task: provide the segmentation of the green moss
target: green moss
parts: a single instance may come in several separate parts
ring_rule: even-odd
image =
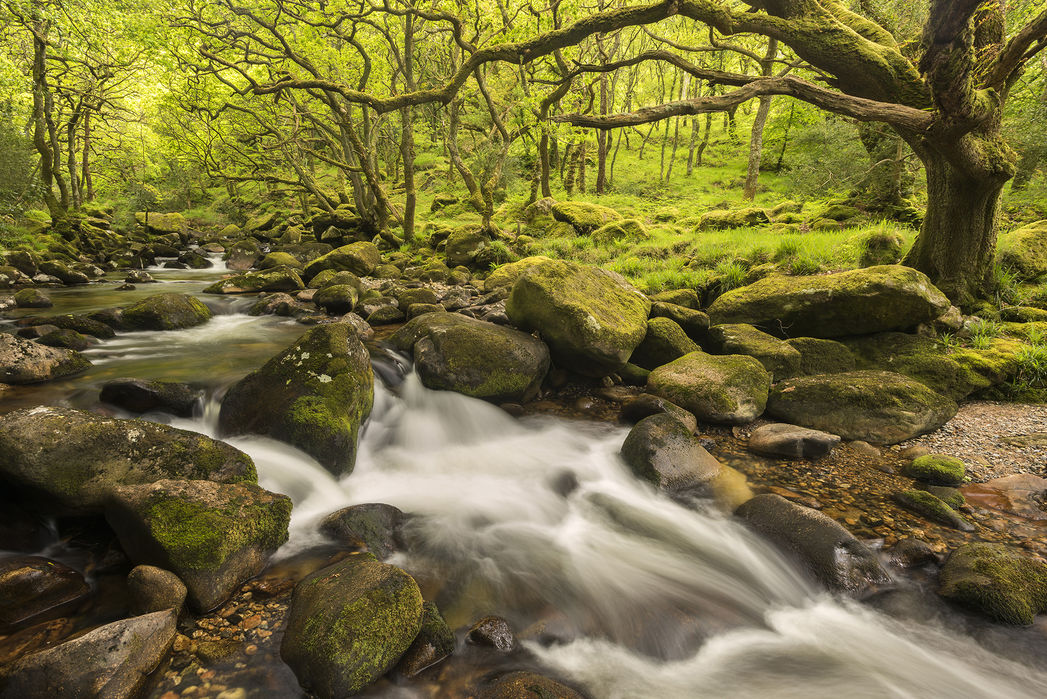
[[[801,358],[799,351],[788,344],[747,324],[722,324],[709,327],[707,346],[711,346],[721,353],[751,356],[759,361],[775,380],[786,378],[797,374],[800,368]]]
[[[800,353],[799,375],[811,375],[837,373],[851,371],[856,368],[855,358],[846,345],[831,340],[816,338],[795,338],[785,341]]]
[[[998,621],[1011,624],[1028,625],[1033,623],[1035,615],[1047,611],[1047,564],[1019,553],[1016,549],[999,544],[972,543],[960,546],[952,552],[942,569],[939,580],[939,593],[947,598],[969,606]]]
[[[731,210],[718,210],[710,211],[702,215],[696,227],[696,231],[719,230],[730,229],[769,223],[770,219],[766,210],[756,207]]]
[[[687,334],[679,324],[669,318],[659,317],[653,317],[648,320],[647,331],[643,341],[636,347],[630,358],[630,362],[643,368],[651,370],[668,363],[685,355],[700,350],[698,346]]]
[[[170,330],[191,327],[207,322],[212,316],[210,309],[196,298],[184,294],[168,293],[151,296],[125,309],[122,318],[127,327],[139,330]]]
[[[578,234],[586,235],[591,233],[605,224],[610,222],[622,220],[622,216],[617,212],[605,206],[577,201],[557,202],[551,209],[554,219],[572,225]]]
[[[288,267],[296,270],[300,270],[304,267],[301,262],[291,254],[284,252],[273,252],[266,255],[259,264],[258,267],[263,270],[281,266]]]
[[[912,489],[895,494],[895,499],[899,504],[931,521],[965,531],[972,531],[976,528],[958,514],[945,502],[931,493],[921,490]]]
[[[771,381],[770,376],[759,362],[751,357],[738,355],[716,356],[698,352],[693,352],[652,371],[648,379],[647,390],[672,402],[695,414],[701,420],[731,424],[748,423],[761,414],[765,408]]]
[[[964,462],[954,457],[938,454],[929,454],[917,458],[902,467],[901,472],[902,474],[915,479],[936,485],[955,486],[962,484],[966,475],[966,470]]]
[[[635,242],[647,239],[649,235],[643,222],[636,219],[625,219],[608,223],[593,231],[592,238],[597,244],[607,244],[621,240]]]
[[[264,291],[294,291],[304,289],[305,286],[297,270],[287,267],[275,267],[263,271],[249,272],[221,280],[205,288],[202,293],[213,294],[223,294],[250,293]]]

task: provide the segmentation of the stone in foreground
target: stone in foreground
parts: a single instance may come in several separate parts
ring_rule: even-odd
[[[1018,625],[1031,625],[1037,614],[1047,612],[1047,563],[1024,555],[1014,548],[1000,544],[982,543],[968,543],[960,546],[951,553],[940,571],[938,592],[943,597],[958,602],[1000,622]]]
[[[771,382],[770,376],[757,359],[741,355],[713,356],[700,351],[690,353],[651,372],[647,385],[648,392],[666,399],[693,413],[699,420],[727,424],[741,424],[752,421],[764,411]]]
[[[287,540],[291,503],[287,496],[272,493],[252,484],[224,484],[207,481],[162,480],[152,484],[118,487],[106,505],[106,517],[132,561],[170,570],[185,583],[190,601],[198,611],[208,611],[225,601],[241,583],[260,572],[272,554]]]
[[[549,368],[549,351],[541,341],[524,332],[452,313],[430,313],[414,318],[390,337],[389,342],[399,350],[412,353],[423,384],[432,389],[454,391],[493,402],[526,401],[536,394]]]
[[[295,588],[288,616],[287,628],[280,648],[281,656],[294,672],[302,686],[321,698],[350,696],[359,692],[393,668],[418,635],[422,627],[423,603],[420,591],[414,580],[399,568],[378,562],[370,554],[356,554],[341,562],[310,575]]]
[[[641,419],[632,429],[626,438],[621,449],[621,457],[635,474],[666,490],[681,491],[696,488],[707,482],[720,473],[722,466],[701,444],[699,439],[682,423],[670,415],[663,413]]]
[[[775,275],[723,294],[708,308],[712,323],[748,323],[778,336],[827,338],[906,329],[937,318],[948,310],[950,303],[922,272],[899,265],[883,265],[824,275],[794,277]]]
[[[82,372],[91,366],[90,362],[78,352],[70,350],[45,346],[7,333],[0,333],[0,382],[8,384],[25,384],[42,382],[64,377]]]
[[[826,455],[842,441],[839,436],[825,432],[782,423],[775,423],[759,427],[750,434],[747,448],[756,453],[771,456],[799,459],[817,459]]]
[[[172,609],[122,620],[107,624],[74,639],[23,657],[0,675],[0,699],[21,699],[27,697],[104,697],[108,699],[124,699],[137,696],[144,687],[147,678],[160,664],[170,650],[176,634],[176,614]]]
[[[844,373],[795,378],[779,382],[771,393],[767,405],[767,412],[776,418],[809,428],[829,432],[848,440],[861,440],[876,444],[894,444],[939,428],[955,415],[958,407],[954,401],[935,392],[919,381],[892,372],[874,371],[857,371]]]
[[[519,276],[506,303],[506,314],[513,323],[525,330],[537,331],[548,345],[557,366],[587,376],[600,377],[619,371],[646,335],[650,301],[620,276],[607,270],[561,261],[541,262]]]
[[[873,552],[837,522],[822,513],[789,501],[778,495],[764,494],[753,497],[734,512],[751,528],[768,539],[786,553],[798,559],[806,572],[832,590],[861,595],[872,586],[890,583],[890,577]]]
[[[369,355],[352,326],[346,323],[332,323],[311,329],[292,346],[230,388],[223,401],[219,416],[219,429],[224,435],[261,434],[286,442],[304,451],[337,476],[350,472],[355,464],[358,430],[371,411],[374,393],[373,378]]]

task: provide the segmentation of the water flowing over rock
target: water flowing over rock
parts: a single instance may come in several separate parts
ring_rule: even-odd
[[[722,466],[701,444],[699,439],[685,425],[669,414],[664,413],[643,418],[632,428],[621,449],[621,457],[636,475],[654,483],[663,489],[674,491],[693,489],[707,482],[720,472]]]
[[[207,611],[222,603],[243,582],[260,572],[271,555],[287,540],[291,503],[287,496],[274,494],[253,484],[238,483],[226,484],[207,481],[162,480],[151,484],[117,487],[107,500],[105,511],[106,518],[119,538],[123,549],[134,562],[156,566],[173,572],[185,583],[190,601],[198,611]]]
[[[524,401],[534,396],[549,368],[549,351],[542,342],[521,331],[451,313],[431,313],[414,318],[390,337],[388,342],[401,351],[412,353],[420,376],[427,387],[440,390],[450,390],[495,402]]]
[[[393,668],[418,635],[422,627],[423,600],[415,580],[398,568],[380,563],[368,554],[358,554],[313,574],[299,583],[295,590],[281,647],[281,656],[293,670],[302,686],[322,698],[352,696]]]
[[[0,699],[22,699],[28,697],[105,697],[109,699],[127,699],[138,695],[150,673],[157,668],[172,646],[176,633],[176,614],[171,609],[106,624],[74,639],[23,657],[0,675]]]
[[[79,373],[92,366],[89,361],[76,351],[46,346],[6,333],[0,333],[0,382],[8,384],[25,384],[47,381]]]
[[[537,330],[549,347],[557,366],[588,376],[604,376],[622,368],[646,334],[650,301],[618,275],[599,268],[558,261],[542,262],[519,276],[506,303],[506,313],[512,323],[526,330]]]
[[[937,318],[948,310],[950,302],[920,271],[897,265],[884,265],[817,276],[770,276],[749,285],[724,293],[708,309],[713,323],[748,323],[776,335],[828,338],[906,329]]]
[[[167,478],[204,479],[220,482],[254,482],[257,478],[253,462],[247,455],[231,446],[196,433],[146,421],[113,419],[66,408],[37,407],[10,413],[0,418],[0,479],[42,497],[45,505],[83,512],[97,512],[117,486],[148,483]]]
[[[352,326],[346,323],[333,323],[316,327],[305,334],[295,344],[231,387],[223,400],[219,416],[219,430],[226,435],[263,434],[286,442],[310,454],[335,475],[351,472],[355,463],[358,429],[371,411],[374,393],[374,382],[369,356]]]

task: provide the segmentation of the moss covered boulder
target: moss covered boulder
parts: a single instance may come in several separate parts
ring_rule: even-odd
[[[650,318],[666,318],[671,320],[681,327],[688,337],[697,342],[706,339],[706,332],[710,326],[710,318],[703,312],[690,307],[662,301],[652,301]]]
[[[721,464],[702,445],[698,437],[680,421],[665,412],[644,418],[635,424],[624,441],[620,454],[623,460],[633,473],[663,489],[677,492],[694,489],[716,477],[722,469]]]
[[[369,356],[352,326],[346,323],[332,323],[313,328],[289,348],[231,387],[223,400],[219,416],[219,428],[222,434],[233,435],[249,433],[265,435],[288,443],[306,452],[334,474],[341,475],[351,471],[355,463],[359,427],[370,413],[373,402],[373,376]]]
[[[750,356],[758,360],[772,376],[772,381],[795,376],[800,371],[801,357],[799,351],[785,342],[748,324],[720,324],[709,327],[706,347],[722,354],[737,354]]]
[[[185,294],[166,293],[150,296],[123,310],[121,323],[129,330],[175,330],[201,325],[211,319],[212,313],[208,307],[196,298]]]
[[[27,288],[19,291],[14,294],[14,301],[19,308],[49,308],[53,306],[53,302],[48,296],[38,289],[32,288]]]
[[[311,279],[324,270],[348,271],[361,276],[370,275],[381,262],[381,253],[373,243],[362,241],[336,248],[330,252],[315,259],[306,266],[304,276]]]
[[[228,483],[257,481],[255,467],[249,456],[229,445],[202,435],[147,421],[113,419],[69,408],[38,407],[12,412],[0,418],[0,479],[42,497],[45,503],[74,511],[97,512],[108,496],[117,486],[148,483],[164,479],[201,479]]]
[[[224,255],[228,269],[235,271],[245,271],[251,269],[255,264],[261,260],[263,256],[262,247],[257,241],[252,238],[248,238],[239,241],[232,245]],[[239,234],[239,229],[237,229],[235,234]]]
[[[587,235],[608,223],[622,220],[622,216],[616,211],[608,207],[592,203],[575,201],[557,202],[552,206],[551,211],[553,218],[557,221],[570,224],[578,234]]]
[[[535,396],[549,368],[549,351],[543,342],[521,331],[453,313],[429,313],[414,318],[390,337],[388,342],[398,349],[412,354],[422,382],[429,388],[454,391],[493,402],[524,401]]]
[[[547,256],[531,256],[520,260],[502,265],[493,271],[484,281],[483,287],[485,292],[490,292],[500,288],[511,288],[521,274],[540,264],[551,261]]]
[[[803,336],[829,338],[906,329],[937,318],[948,310],[950,302],[920,271],[897,265],[884,265],[824,275],[797,277],[774,275],[723,294],[710,307],[708,311],[713,323],[747,323],[779,336]]]
[[[975,526],[961,516],[946,502],[930,492],[916,489],[910,489],[894,493],[892,497],[902,507],[921,516],[930,521],[966,532],[972,532],[976,530]]]
[[[652,371],[647,381],[647,391],[670,401],[693,413],[699,420],[728,424],[743,424],[751,421],[764,412],[771,383],[770,375],[756,359],[741,355],[729,355],[717,356],[698,351],[686,355]]]
[[[260,271],[248,272],[223,279],[205,288],[203,292],[209,294],[232,294],[285,291],[296,291],[306,288],[297,270],[285,266],[281,266]]]
[[[1047,563],[1022,554],[1018,549],[1001,544],[971,543],[959,546],[949,556],[940,572],[938,592],[941,596],[969,607],[997,621],[1018,625],[1031,625],[1037,614],[1047,612]]]
[[[303,267],[302,263],[292,254],[285,252],[271,252],[264,257],[258,264],[259,269],[264,270],[282,266],[297,270],[301,270]]]
[[[92,365],[85,357],[78,352],[62,348],[50,347],[7,333],[0,333],[0,384],[25,384],[42,382],[73,375],[84,371]]]
[[[648,320],[647,331],[643,340],[634,351],[630,359],[631,363],[648,370],[652,370],[692,352],[700,350],[699,346],[691,339],[681,326],[673,320],[663,317],[653,317]]]
[[[593,231],[591,237],[598,244],[605,245],[615,241],[637,242],[645,240],[649,237],[646,227],[639,219],[624,219],[619,221],[613,221],[602,226]]]
[[[619,275],[599,268],[561,261],[548,261],[534,266],[518,278],[506,303],[506,314],[515,325],[529,331],[538,331],[551,350],[557,366],[588,376],[603,376],[621,369],[646,335],[650,301]]]
[[[836,341],[818,338],[801,337],[786,340],[787,344],[799,352],[800,356],[800,362],[797,373],[801,375],[811,375],[837,373],[852,371],[857,368],[856,360],[850,349],[845,345]]]
[[[701,215],[696,227],[698,231],[713,230],[722,230],[750,226],[755,226],[769,223],[770,219],[766,210],[756,207],[731,210],[713,210]]]
[[[135,212],[135,221],[148,232],[161,235],[170,234],[183,235],[188,227],[187,222],[181,213]]]
[[[478,228],[466,227],[452,232],[448,235],[445,245],[445,258],[447,266],[452,268],[461,265],[468,267],[474,266],[490,244],[491,240],[488,234]]]
[[[312,297],[313,303],[322,308],[329,314],[339,315],[351,312],[359,300],[359,292],[357,288],[349,284],[335,284],[319,289]]]
[[[668,290],[659,292],[650,296],[652,302],[658,302],[676,305],[698,311],[701,307],[701,301],[697,292],[693,289],[685,288],[686,289]]]
[[[280,648],[281,657],[289,665],[304,688],[322,699],[354,695],[386,674],[409,648],[422,628],[423,600],[416,582],[401,569],[378,562],[368,554],[357,554],[307,577],[296,586],[291,602],[286,629]]]
[[[435,603],[425,602],[423,606],[423,614],[421,630],[408,650],[404,653],[397,667],[397,671],[407,677],[414,677],[427,668],[432,666],[448,657],[454,652],[456,645],[455,635],[444,619]]]
[[[889,583],[892,579],[879,561],[875,553],[837,522],[816,510],[799,505],[774,494],[762,494],[754,497],[740,506],[735,512],[748,526],[768,539],[790,557],[798,561],[805,572],[830,589],[860,595],[872,587]]]
[[[260,572],[270,557],[287,539],[292,504],[288,496],[275,494],[249,483],[219,483],[201,480],[162,480],[150,484],[116,487],[105,504],[106,519],[118,536],[122,548],[134,563],[156,566],[175,573],[186,585],[189,601],[199,612],[208,611],[225,601],[242,583]]]
[[[342,285],[347,284],[352,286],[359,292],[363,290],[363,285],[358,276],[349,271],[328,269],[319,273],[309,281],[309,288],[322,289],[329,286]]]
[[[963,461],[951,456],[940,454],[925,454],[902,466],[901,471],[902,475],[933,485],[950,486],[957,486],[963,484],[966,474],[966,468]]]
[[[1042,220],[999,235],[997,246],[997,254],[1000,264],[1014,273],[1019,281],[1033,280],[1047,273],[1047,220]]]
[[[777,383],[766,405],[769,415],[791,423],[832,433],[849,440],[862,440],[876,444],[894,444],[938,428],[956,414],[957,406],[953,400],[934,391],[919,381],[896,373],[881,371],[857,371],[835,374],[793,378]]]

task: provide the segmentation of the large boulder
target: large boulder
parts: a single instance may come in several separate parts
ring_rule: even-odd
[[[512,262],[504,264],[495,269],[484,281],[483,286],[485,292],[490,292],[502,288],[511,288],[520,275],[538,265],[551,261],[547,256],[531,256]]]
[[[950,302],[921,271],[898,265],[885,265],[830,274],[799,277],[772,275],[747,286],[724,293],[709,307],[709,314],[713,323],[748,323],[776,335],[822,337],[836,337],[906,329],[939,317],[950,307]]]
[[[692,352],[698,351],[700,347],[693,341],[679,324],[670,318],[662,317],[653,317],[648,320],[647,330],[644,339],[635,349],[630,359],[631,363],[648,370],[652,370]]]
[[[610,222],[619,221],[623,218],[619,213],[610,208],[601,205],[575,201],[566,201],[554,204],[551,209],[551,213],[556,221],[567,223],[573,226],[578,234],[585,235],[592,233],[597,229]]]
[[[125,327],[130,330],[169,330],[187,328],[202,324],[211,319],[212,313],[208,307],[196,298],[185,294],[171,293],[150,296],[123,310],[122,321]]]
[[[1011,271],[1021,281],[1033,280],[1047,273],[1047,220],[1041,220],[1000,235],[997,246],[997,253],[1000,264]]]
[[[729,424],[740,424],[752,421],[764,411],[771,384],[770,375],[756,359],[741,355],[710,355],[700,351],[690,353],[651,372],[647,384],[648,392],[666,399],[693,413],[699,420]]]
[[[1047,563],[1022,554],[1015,548],[1003,544],[979,543],[962,544],[950,554],[939,575],[939,594],[948,599],[958,602],[1000,622],[1019,625],[1031,625],[1036,614],[1047,612]]]
[[[779,382],[771,393],[767,406],[768,413],[776,418],[806,427],[829,432],[850,440],[861,440],[876,444],[894,444],[938,428],[954,416],[958,406],[953,400],[934,391],[918,381],[896,373],[881,371],[856,371],[844,373],[794,378]]]
[[[448,267],[467,266],[472,266],[478,259],[490,244],[490,237],[482,230],[469,227],[452,231],[447,238],[445,246],[445,259]]]
[[[714,230],[723,230],[748,226],[756,226],[769,223],[770,219],[766,210],[759,208],[752,207],[743,209],[723,210],[713,210],[702,214],[696,227],[697,231]]]
[[[652,482],[664,490],[681,491],[696,488],[707,482],[720,473],[722,466],[702,445],[700,440],[680,421],[668,414],[662,413],[643,418],[633,427],[626,438],[620,452],[623,460],[637,476]]]
[[[357,242],[339,247],[324,255],[313,260],[306,266],[304,276],[310,279],[322,271],[330,269],[341,271],[348,271],[360,276],[370,275],[381,262],[380,250],[371,242]]]
[[[856,359],[846,345],[832,340],[817,338],[801,337],[787,340],[785,342],[800,354],[799,375],[810,375],[846,372],[856,370]]]
[[[45,346],[7,333],[0,333],[0,383],[11,384],[23,384],[47,381],[83,372],[92,365],[78,352],[70,350]]]
[[[41,406],[12,412],[0,418],[0,479],[44,498],[45,503],[76,511],[97,512],[117,486],[149,483],[166,478],[205,479],[220,482],[254,482],[257,478],[253,462],[247,455],[231,446],[200,434],[146,421],[113,419],[74,409]]]
[[[635,348],[645,337],[650,304],[648,299],[617,274],[598,268],[561,261],[548,261],[534,266],[518,278],[506,303],[506,313],[514,324],[526,330],[536,330],[549,346],[557,366],[588,376],[603,376],[619,370],[625,365]]]
[[[832,590],[861,595],[872,586],[890,583],[890,577],[874,553],[837,522],[816,510],[799,505],[774,494],[765,494],[756,496],[739,506],[735,512],[749,527],[769,540],[789,556],[799,561],[806,573]]]
[[[335,475],[349,473],[355,464],[358,429],[371,411],[374,391],[372,370],[368,353],[350,324],[338,322],[319,326],[306,333],[295,344],[231,387],[223,400],[219,416],[219,430],[226,435],[251,433],[269,436],[286,442],[306,452]]]
[[[352,696],[391,670],[411,645],[422,628],[423,602],[418,586],[410,576],[398,568],[378,562],[370,554],[357,554],[309,576],[297,585],[292,598],[286,629],[280,648],[281,656],[294,672],[302,686],[320,698]]]
[[[525,332],[452,313],[429,313],[414,318],[390,337],[389,342],[399,350],[413,354],[416,367],[424,384],[432,389],[453,391],[495,402],[524,401],[534,396],[549,368],[549,351],[545,344]]]
[[[68,641],[22,657],[0,674],[0,699],[20,699],[26,697],[51,697],[124,699],[139,696],[152,672],[159,666],[172,647],[177,631],[175,610],[166,610],[109,623]]]
[[[763,332],[750,325],[743,324],[722,324],[714,325],[709,328],[706,344],[718,353],[747,355],[756,358],[772,376],[775,381],[795,375],[800,371],[801,356],[798,350],[778,338]]]
[[[245,271],[251,269],[258,261],[262,259],[263,254],[261,245],[257,241],[252,238],[247,238],[237,242],[229,248],[225,256],[228,269],[235,271]],[[239,233],[238,228],[236,233]]]
[[[341,544],[356,548],[365,548],[380,560],[384,560],[403,547],[401,532],[407,517],[399,508],[383,503],[366,503],[350,506],[334,512],[324,517],[320,524],[320,532],[329,538]]]
[[[135,212],[135,221],[150,233],[161,235],[173,234],[180,235],[187,231],[187,222],[181,213]]]
[[[335,284],[318,289],[312,298],[312,302],[324,309],[328,314],[341,315],[352,311],[359,299],[359,290],[351,284]]]
[[[223,279],[205,288],[203,292],[209,294],[233,294],[263,292],[294,291],[304,289],[305,286],[297,271],[289,267],[282,266],[255,272],[248,272]]]
[[[272,554],[287,540],[291,503],[287,496],[274,494],[250,483],[219,483],[201,480],[163,480],[149,484],[117,487],[106,503],[105,516],[120,540],[122,548],[135,563],[156,566],[175,573],[186,585],[189,600],[198,611],[208,611],[225,601],[240,584],[260,572]]]

